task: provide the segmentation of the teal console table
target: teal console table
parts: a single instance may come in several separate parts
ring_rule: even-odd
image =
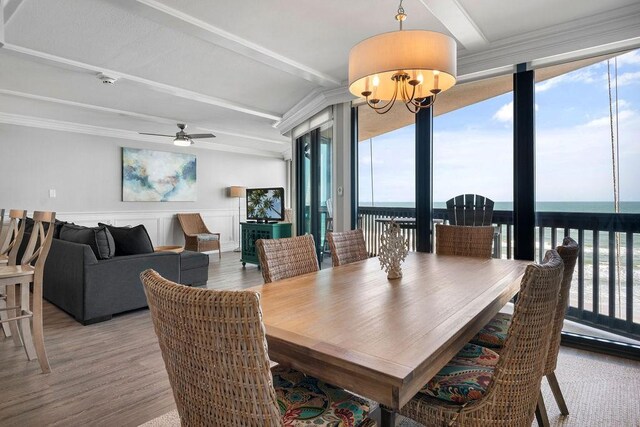
[[[291,237],[291,223],[255,223],[241,222],[241,229],[242,243],[241,262],[244,267],[248,262],[259,266],[259,262],[257,252],[255,245],[255,241],[259,239],[276,239],[280,238]]]

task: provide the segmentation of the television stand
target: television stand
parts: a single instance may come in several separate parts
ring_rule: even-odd
[[[252,263],[259,266],[259,262],[255,245],[255,241],[259,239],[276,239],[280,238],[291,237],[291,223],[278,222],[268,223],[264,222],[260,223],[248,222],[241,222],[241,241],[242,243],[241,260],[243,267],[248,263]]]

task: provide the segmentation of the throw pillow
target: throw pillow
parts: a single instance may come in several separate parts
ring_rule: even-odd
[[[92,227],[86,227],[69,224],[64,224],[60,231],[60,240],[89,245],[98,259],[109,259],[113,257],[115,253],[115,242],[108,229],[104,226]]]
[[[140,254],[153,253],[154,251],[153,245],[146,229],[143,224],[133,227],[120,227],[112,226],[107,224],[99,223],[99,226],[105,226],[110,232],[115,242],[116,250],[115,256],[133,255]]]
[[[59,238],[60,232],[63,225],[68,224],[73,224],[62,221],[55,219],[55,226],[53,234],[53,238]],[[30,234],[32,233],[35,222],[32,218],[27,217],[25,223],[25,233]],[[45,233],[47,232],[48,228],[48,223],[45,223],[43,226]],[[21,219],[18,226],[20,227],[23,224]]]

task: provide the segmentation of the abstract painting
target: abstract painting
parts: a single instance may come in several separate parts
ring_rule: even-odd
[[[196,181],[196,155],[130,148],[122,147],[122,201],[196,201],[197,192]]]

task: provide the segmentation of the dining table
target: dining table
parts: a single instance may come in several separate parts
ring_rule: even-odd
[[[393,425],[396,411],[408,402],[518,291],[521,278],[529,261],[478,258],[410,252],[402,264],[403,277],[389,280],[376,257],[337,267],[329,268],[251,288],[259,292],[270,359],[379,403],[381,408],[381,422],[383,426]]]

